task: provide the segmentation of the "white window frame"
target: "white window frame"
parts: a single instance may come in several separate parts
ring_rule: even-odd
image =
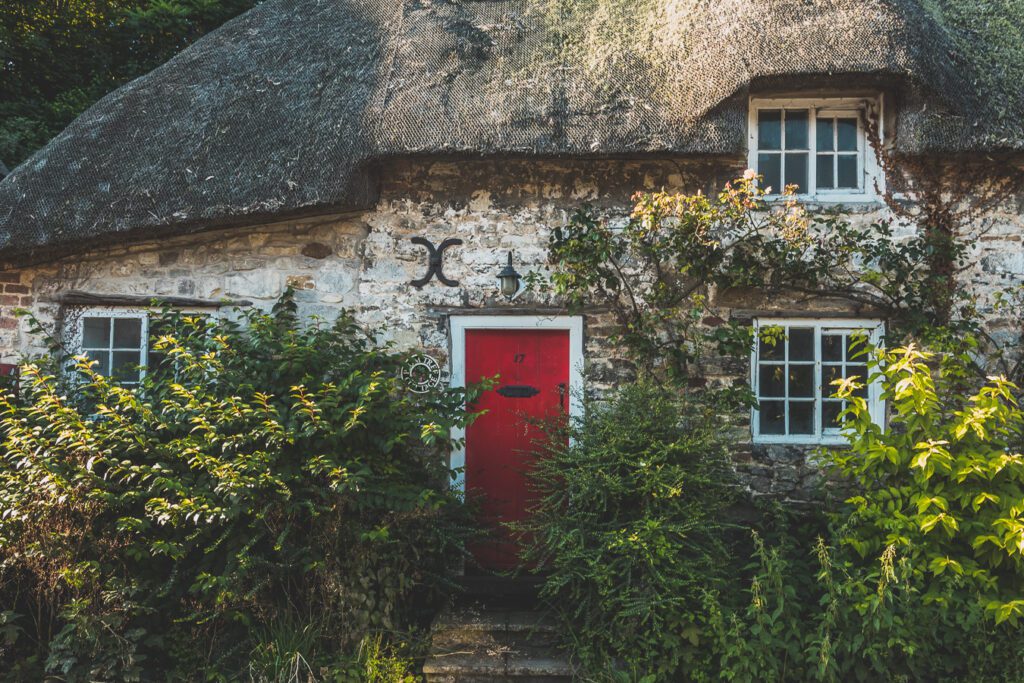
[[[138,379],[133,384],[142,382],[145,377],[148,364],[149,338],[149,312],[145,309],[126,307],[90,307],[82,312],[75,323],[69,345],[73,350],[74,355],[83,355],[87,352],[84,348],[84,325],[86,319],[105,318],[110,318],[112,326],[114,319],[132,318],[141,320],[141,347],[137,349],[115,349],[112,345],[110,350],[136,350],[140,352],[140,367]],[[111,328],[111,344],[113,344],[113,332]]]
[[[753,443],[760,444],[833,445],[847,444],[839,428],[826,431],[822,429],[821,422],[823,392],[821,390],[822,373],[821,342],[823,331],[836,332],[867,332],[869,343],[880,346],[884,332],[884,325],[880,320],[862,319],[769,318],[756,318],[754,322],[754,341],[751,353],[750,384],[756,400],[760,401],[759,378],[759,342],[762,328],[791,327],[810,328],[814,329],[814,384],[815,388],[813,421],[815,432],[811,434],[788,435],[760,434],[759,410],[756,406],[751,411],[751,427]],[[881,398],[882,389],[877,382],[870,382],[867,387],[869,413],[873,422],[882,425],[884,418],[884,403]],[[786,396],[786,421],[788,426],[789,400]]]
[[[750,97],[748,111],[748,168],[760,171],[758,167],[759,142],[758,137],[758,113],[764,109],[808,109],[808,188],[797,196],[801,200],[829,203],[854,203],[877,202],[884,189],[884,179],[878,159],[867,138],[864,125],[865,119],[869,115],[877,120],[879,137],[883,139],[882,95],[874,97],[792,98],[774,98]],[[837,116],[849,117],[855,115],[858,122],[859,190],[841,189],[818,190],[816,186],[817,174],[817,117],[829,118]],[[783,188],[773,188],[767,199],[779,199]],[[784,156],[784,127],[780,153]],[[781,178],[785,182],[784,171]]]

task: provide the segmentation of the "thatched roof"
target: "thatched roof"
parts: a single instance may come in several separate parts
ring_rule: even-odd
[[[25,258],[133,235],[153,236],[288,215],[364,208],[374,201],[373,165],[394,154],[483,155],[739,154],[745,149],[746,96],[752,89],[810,84],[837,87],[884,87],[898,94],[897,144],[908,153],[972,149],[1024,149],[1024,93],[1013,48],[992,47],[936,10],[938,2],[956,8],[957,0],[270,0],[202,39],[159,68],[108,95],[0,183],[0,256]],[[1008,1],[993,0],[995,16],[1021,35]]]

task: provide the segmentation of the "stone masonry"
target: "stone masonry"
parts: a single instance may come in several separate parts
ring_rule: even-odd
[[[508,303],[499,295],[495,276],[511,250],[520,273],[544,269],[550,228],[564,223],[576,207],[589,202],[613,216],[625,216],[633,193],[640,190],[712,191],[744,170],[736,159],[671,159],[544,162],[514,159],[461,161],[395,160],[379,170],[381,199],[370,211],[219,230],[152,242],[131,242],[16,270],[0,270],[0,362],[10,363],[43,350],[41,340],[30,335],[27,321],[15,319],[14,308],[27,308],[59,338],[65,311],[59,296],[71,290],[106,295],[169,296],[211,300],[244,300],[268,308],[289,284],[296,290],[302,316],[332,320],[343,307],[399,347],[432,353],[443,363],[448,355],[447,315],[472,313],[561,312],[557,302],[528,293]],[[1024,277],[1024,206],[1014,205],[992,214],[972,251],[975,267],[965,279],[983,297]],[[789,499],[805,499],[819,476],[801,448],[740,446],[736,454],[739,468],[755,491]],[[586,370],[598,390],[630,378],[630,369],[606,340],[612,322],[598,311],[585,313]],[[435,279],[419,290],[408,284],[427,272],[426,249],[409,241],[417,235],[437,244],[449,237],[464,243],[445,252],[444,273],[459,284],[448,288]],[[733,292],[718,301],[725,309],[792,310],[793,303],[763,300]],[[873,221],[886,216],[879,205],[857,208],[854,220]],[[749,370],[743,362],[716,369],[724,377],[745,377]],[[830,310],[828,301],[809,309]],[[1006,328],[1014,321],[993,321]]]

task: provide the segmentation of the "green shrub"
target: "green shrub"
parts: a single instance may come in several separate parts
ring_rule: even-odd
[[[737,612],[719,611],[714,649],[720,656],[718,675],[736,681],[1024,681],[1024,631],[1019,621],[1024,589],[1019,519],[1024,509],[1024,471],[1019,453],[1024,417],[1015,400],[1016,388],[999,377],[971,390],[966,355],[928,353],[912,347],[876,352],[869,366],[891,410],[887,427],[872,423],[865,400],[855,394],[863,378],[846,380],[837,393],[850,403],[846,433],[850,448],[822,452],[822,461],[837,472],[850,494],[844,506],[832,512],[831,545],[820,539],[813,552],[793,552],[793,542],[769,549],[758,543],[748,607]]]
[[[413,661],[396,650],[395,645],[385,644],[380,636],[365,639],[361,645],[358,655],[360,681],[367,683],[413,683],[416,679],[410,672],[413,667]]]
[[[1024,591],[1018,518],[1024,513],[1024,478],[1019,451],[1024,423],[1014,387],[998,377],[973,390],[965,355],[925,353],[912,347],[879,353],[870,366],[892,411],[886,427],[873,424],[853,378],[837,389],[850,404],[846,433],[850,447],[821,453],[849,500],[825,514],[828,524],[790,514],[770,528],[770,544],[755,532],[750,566],[739,570],[730,562],[729,491],[728,457],[718,437],[723,423],[700,404],[645,383],[621,388],[604,403],[588,401],[586,417],[550,430],[554,437],[533,478],[542,497],[529,529],[535,538],[531,553],[546,576],[543,593],[563,619],[569,643],[587,677],[595,680],[791,682],[814,681],[1024,681],[1024,627],[1018,615]]]
[[[848,450],[824,453],[824,462],[852,484],[853,493],[837,516],[836,544],[850,576],[847,615],[858,614],[875,633],[865,634],[866,652],[874,668],[905,673],[911,680],[947,676],[984,680],[1023,680],[1024,666],[1008,653],[1024,646],[1021,618],[1024,610],[1024,461],[1019,449],[1024,435],[1024,415],[1017,402],[1017,388],[1001,377],[990,377],[982,386],[973,386],[970,353],[932,353],[911,346],[872,352],[869,367],[874,380],[880,381],[890,413],[886,428],[871,423],[865,400],[854,395],[862,379],[845,380],[836,393],[849,402],[847,428]],[[891,601],[876,585],[892,586]]]
[[[713,640],[707,647],[714,655],[707,668],[689,671],[692,680],[714,680],[783,682],[822,681],[959,681],[975,683],[1024,680],[1024,665],[1018,656],[1024,641],[1018,628],[994,622],[976,602],[930,602],[924,599],[920,582],[907,558],[898,556],[892,546],[874,561],[853,567],[841,560],[841,553],[819,539],[812,553],[794,551],[793,545],[767,547],[756,542],[754,575],[746,592],[750,602],[739,611],[722,607],[709,595]]]
[[[408,655],[406,645],[393,634],[375,634],[364,636],[354,653],[323,652],[330,636],[313,620],[300,623],[288,620],[279,622],[257,634],[257,642],[250,655],[248,678],[255,683],[314,683],[321,681],[332,683],[414,683],[421,680],[414,672],[416,667],[413,658]]]
[[[728,564],[727,529],[722,519],[733,493],[727,450],[718,437],[719,425],[703,407],[646,382],[621,388],[604,403],[586,400],[585,416],[558,428],[531,477],[540,497],[528,527],[534,539],[529,554],[546,578],[541,592],[563,617],[572,649],[587,672],[598,673],[616,670],[652,680],[672,680],[702,655],[702,642],[707,625],[703,594],[722,587]]]
[[[801,578],[806,578],[806,568],[786,555],[787,547],[767,547],[755,531],[753,562],[749,568],[753,573],[750,583],[748,604],[739,610],[728,610],[718,603],[719,596],[710,594],[706,598],[711,618],[713,639],[708,648],[718,656],[707,663],[707,669],[689,672],[694,679],[714,679],[719,669],[722,679],[740,681],[788,681],[809,680],[805,640],[808,636],[805,619],[809,616],[806,603],[807,593],[798,585]]]
[[[19,397],[0,398],[4,454],[0,466],[0,589],[22,632],[0,668],[34,664],[67,680],[234,679],[267,658],[301,654],[315,672],[345,652],[355,653],[369,634],[407,628],[426,618],[445,590],[447,562],[461,552],[468,527],[461,506],[450,490],[446,451],[451,427],[466,424],[465,392],[445,389],[419,395],[408,392],[399,377],[405,357],[379,346],[345,314],[333,325],[300,325],[291,296],[284,297],[269,315],[250,311],[238,324],[166,312],[153,328],[162,332],[154,347],[162,359],[138,389],[116,385],[79,358],[71,378],[40,362],[23,366]],[[287,647],[264,636],[279,623],[315,624],[316,632]]]
[[[886,429],[872,422],[864,399],[853,394],[864,379],[851,378],[838,387],[838,395],[848,401],[846,436],[851,443],[847,451],[826,453],[824,461],[854,485],[857,494],[848,499],[849,515],[838,542],[853,549],[858,557],[876,557],[891,546],[910,562],[929,602],[980,601],[998,622],[1017,621],[1024,612],[1024,459],[1018,449],[1024,435],[1024,416],[1015,397],[1018,389],[1001,377],[992,377],[975,392],[965,389],[965,359],[955,354],[938,355],[910,347],[876,352],[870,367],[883,387],[883,398],[889,406],[889,423]]]

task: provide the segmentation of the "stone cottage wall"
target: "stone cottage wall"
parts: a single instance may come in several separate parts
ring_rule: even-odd
[[[0,362],[14,362],[23,354],[41,352],[42,346],[12,314],[14,307],[26,307],[58,338],[69,309],[59,300],[71,290],[103,295],[168,296],[213,300],[225,298],[268,308],[289,284],[296,290],[301,314],[331,320],[345,307],[397,346],[431,353],[444,363],[448,355],[447,316],[454,314],[559,312],[558,303],[530,293],[508,303],[498,294],[495,276],[511,250],[520,273],[543,268],[550,229],[565,222],[575,208],[587,201],[613,215],[624,215],[636,190],[713,190],[743,171],[741,163],[720,159],[545,162],[503,159],[464,161],[397,160],[380,169],[380,200],[372,211],[216,231],[153,242],[141,242],[74,255],[41,266],[0,272]],[[806,448],[739,445],[736,453],[738,468],[755,491],[791,499],[807,499],[817,480],[817,471],[806,463]],[[993,225],[974,247],[975,268],[967,278],[983,294],[1024,276],[1022,207],[1013,206],[993,217]],[[587,371],[596,390],[630,378],[631,368],[606,341],[613,324],[606,313],[588,311],[585,318]],[[445,252],[444,273],[459,285],[446,288],[435,279],[419,290],[409,283],[427,273],[426,249],[409,241],[418,235],[436,244],[447,238],[460,238],[464,243]],[[826,302],[765,301],[741,292],[731,292],[719,298],[726,311],[836,310]],[[709,369],[724,379],[748,376],[748,364],[741,360]],[[876,206],[859,211],[854,220],[871,222],[886,215]]]

